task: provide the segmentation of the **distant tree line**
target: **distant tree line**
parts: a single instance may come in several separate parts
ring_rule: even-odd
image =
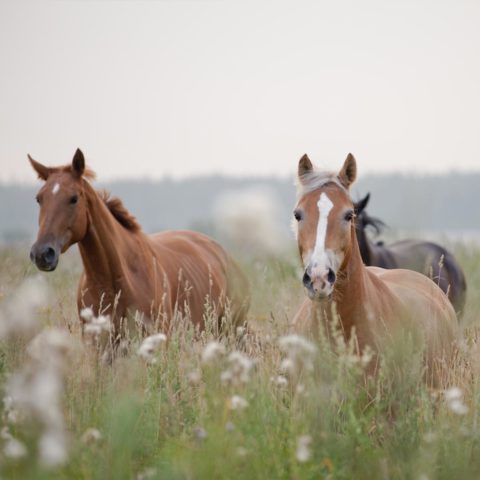
[[[270,192],[277,208],[279,222],[286,236],[295,200],[295,187],[292,179],[268,178],[233,178],[218,176],[208,176],[175,181],[168,179],[157,181],[119,181],[106,184],[96,183],[99,188],[105,188],[121,198],[125,205],[139,220],[145,231],[150,232],[168,229],[194,228],[212,232],[218,203],[225,194],[255,188],[265,188]],[[453,232],[480,232],[480,216],[478,209],[480,202],[480,173],[450,173],[443,175],[415,176],[394,174],[365,176],[354,186],[353,197],[357,198],[371,191],[371,198],[368,211],[384,220],[391,228],[412,231]],[[34,198],[41,183],[37,186],[0,185],[0,240],[4,243],[33,239],[37,228],[38,208]]]

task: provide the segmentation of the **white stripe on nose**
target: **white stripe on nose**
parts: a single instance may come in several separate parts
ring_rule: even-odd
[[[328,217],[330,212],[333,207],[333,204],[326,193],[322,192],[319,199],[318,203],[317,203],[319,211],[319,219],[317,227],[317,234],[315,246],[311,259],[312,266],[315,268],[317,265],[323,268],[326,268],[327,257],[325,249],[325,245],[328,222]]]
[[[52,188],[52,193],[55,195],[60,189],[60,185],[57,181]]]

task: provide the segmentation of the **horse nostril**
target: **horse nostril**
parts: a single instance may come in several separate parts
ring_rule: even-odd
[[[336,278],[336,276],[334,272],[330,267],[328,270],[327,279],[330,284],[333,284],[335,282]]]
[[[56,257],[55,251],[53,248],[49,247],[47,247],[44,251],[42,256],[44,261],[49,264],[55,260],[55,255]]]
[[[303,283],[305,287],[310,288],[311,288],[312,284],[312,281],[310,275],[309,275],[306,270],[303,277]]]

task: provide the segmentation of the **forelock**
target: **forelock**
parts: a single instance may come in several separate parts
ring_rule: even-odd
[[[342,189],[350,197],[348,190],[343,186],[338,177],[337,174],[330,172],[322,172],[315,170],[310,172],[297,179],[296,183],[297,189],[297,199],[309,193],[319,189],[323,187],[328,184],[332,183],[336,185]]]

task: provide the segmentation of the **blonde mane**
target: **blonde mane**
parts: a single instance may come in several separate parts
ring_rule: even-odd
[[[349,195],[349,192],[341,182],[336,173],[314,169],[306,174],[303,175],[296,180],[297,194],[297,199],[309,193],[321,188],[327,184],[332,183],[337,185]]]

